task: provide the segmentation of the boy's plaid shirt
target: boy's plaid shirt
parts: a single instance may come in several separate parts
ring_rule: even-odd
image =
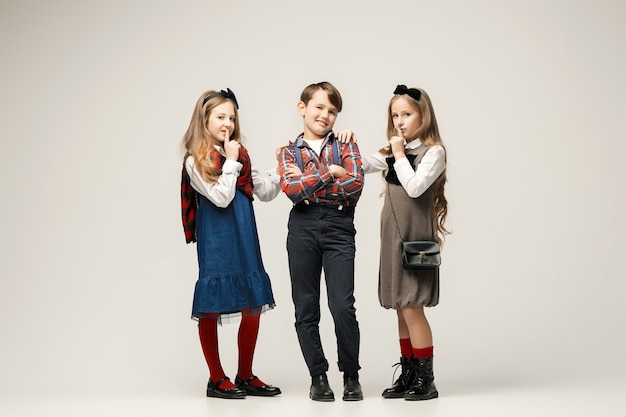
[[[346,144],[336,142],[340,153],[339,158],[340,165],[346,169],[346,175],[340,178],[334,178],[327,166],[333,163],[333,150],[332,141],[336,141],[334,134],[330,131],[322,145],[319,158],[315,153],[305,142],[302,134],[288,146],[283,148],[280,155],[279,172],[281,179],[281,187],[294,204],[307,200],[314,202],[355,207],[360,196],[364,181],[364,174],[361,164],[361,158],[357,144],[352,141]],[[297,165],[296,152],[302,152],[303,176],[289,180],[284,173],[288,165]]]

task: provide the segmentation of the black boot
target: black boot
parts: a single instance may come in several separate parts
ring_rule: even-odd
[[[409,386],[403,397],[404,399],[413,401],[418,400],[426,400],[438,397],[438,392],[434,382],[433,363],[433,356],[426,358],[417,358],[411,357],[410,364],[410,377]]]
[[[312,381],[310,389],[310,398],[315,401],[323,401],[325,402],[334,401],[334,394],[330,386],[329,386],[326,373],[325,373],[312,377]]]
[[[393,366],[401,365],[401,373],[397,380],[393,383],[392,387],[385,389],[381,395],[385,398],[403,398],[406,391],[408,387],[409,377],[409,359],[404,356],[401,356],[400,361]]]
[[[343,381],[344,379],[344,388],[342,400],[347,401],[358,401],[363,400],[363,395],[361,386],[359,382],[359,377],[357,372],[349,373],[344,371]]]

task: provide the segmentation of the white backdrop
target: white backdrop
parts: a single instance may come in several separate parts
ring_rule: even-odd
[[[462,393],[486,385],[524,385],[536,379],[557,382],[577,378],[624,378],[624,278],[625,190],[624,145],[626,4],[620,1],[356,1],[146,1],[0,1],[0,182],[3,198],[0,220],[0,392],[6,395],[30,393],[68,395],[83,393],[141,394],[202,393],[208,373],[199,346],[195,324],[189,318],[196,271],[195,247],[184,243],[179,209],[180,143],[197,97],[206,89],[232,88],[239,100],[242,128],[255,165],[265,170],[274,167],[274,149],[299,133],[303,125],[295,107],[302,88],[312,82],[329,80],[343,93],[344,108],[335,127],[356,130],[362,153],[371,154],[385,142],[386,106],[396,83],[422,87],[431,95],[448,153],[449,226],[453,231],[444,248],[441,305],[427,311],[434,331],[438,387]],[[271,203],[255,202],[264,261],[273,283],[278,308],[263,317],[255,364],[257,375],[289,392],[308,390],[308,376],[294,333],[285,244],[289,200],[283,194]],[[357,312],[362,334],[362,383],[384,386],[399,355],[394,313],[380,308],[376,294],[381,179],[369,176],[357,212]],[[228,375],[236,371],[236,325],[220,329],[222,356]],[[331,320],[324,308],[322,329],[333,378],[338,378]]]

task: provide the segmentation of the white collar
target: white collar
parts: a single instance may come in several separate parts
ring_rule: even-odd
[[[226,156],[225,152],[221,146],[213,144],[215,150],[216,149],[221,155]]]
[[[407,143],[405,140],[405,147],[409,149],[415,149],[422,145],[421,139],[417,138]]]

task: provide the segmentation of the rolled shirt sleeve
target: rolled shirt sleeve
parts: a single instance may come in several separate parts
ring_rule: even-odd
[[[280,178],[275,169],[273,170],[268,170],[263,173],[256,168],[252,168],[253,191],[255,196],[257,196],[260,200],[265,202],[273,200],[281,191]]]
[[[386,156],[379,152],[366,157],[362,157],[361,162],[362,160],[362,168],[366,174],[379,172],[387,169],[388,167],[386,160]]]

